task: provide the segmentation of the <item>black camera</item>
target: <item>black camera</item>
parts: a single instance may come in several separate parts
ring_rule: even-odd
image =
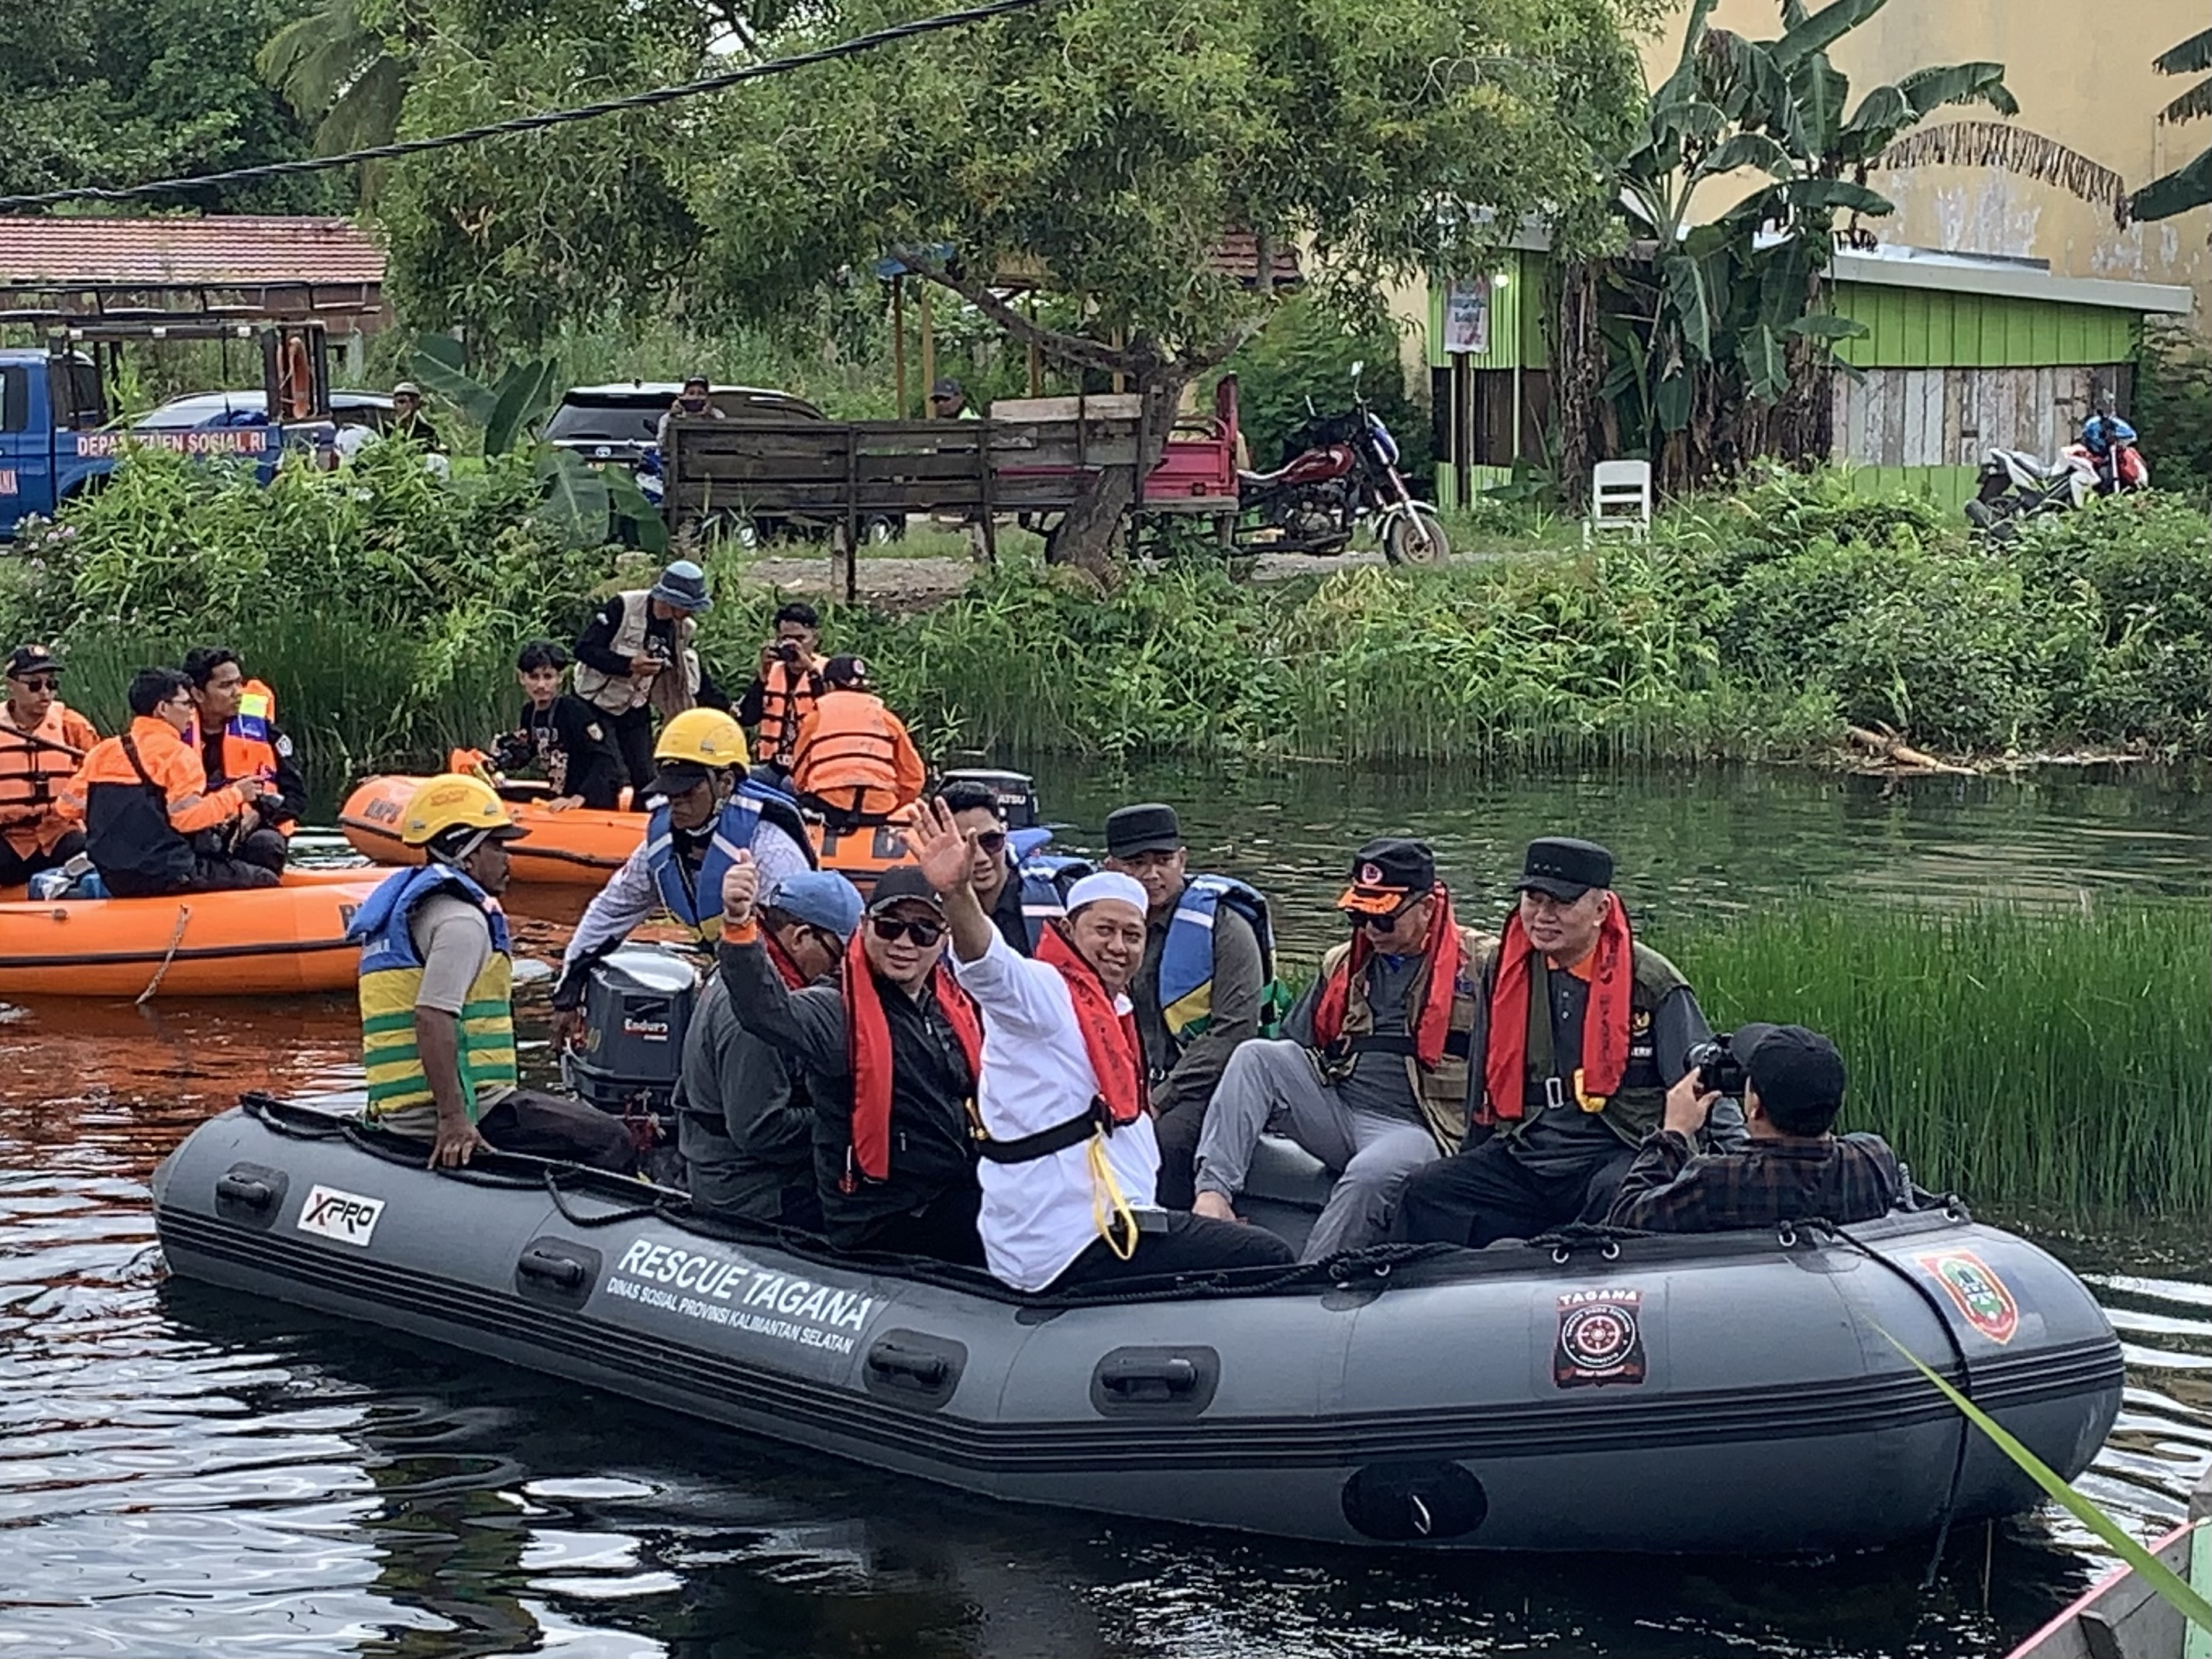
[[[1697,1074],[1699,1092],[1716,1091],[1729,1098],[1741,1098],[1747,1076],[1741,1060],[1730,1051],[1731,1034],[1723,1034],[1691,1048],[1686,1055],[1688,1066]]]
[[[775,648],[775,655],[786,665],[797,665],[801,659],[802,647],[798,641],[787,639],[778,642]]]

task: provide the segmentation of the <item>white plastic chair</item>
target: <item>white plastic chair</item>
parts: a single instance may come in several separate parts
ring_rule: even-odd
[[[1641,459],[1600,461],[1593,469],[1590,514],[1583,529],[1586,546],[1596,534],[1622,532],[1638,541],[1648,539],[1653,513],[1652,476],[1649,462]]]

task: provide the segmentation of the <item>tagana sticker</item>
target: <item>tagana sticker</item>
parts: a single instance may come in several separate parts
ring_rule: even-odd
[[[1642,1384],[1646,1378],[1647,1361],[1640,1320],[1642,1291],[1630,1289],[1597,1289],[1562,1293],[1558,1297],[1558,1327],[1553,1364],[1553,1385],[1560,1389]]]
[[[1973,1253],[1960,1249],[1915,1256],[1916,1264],[1934,1277],[1971,1327],[1996,1345],[2010,1342],[2019,1326],[2019,1309],[2012,1295],[1995,1273]]]

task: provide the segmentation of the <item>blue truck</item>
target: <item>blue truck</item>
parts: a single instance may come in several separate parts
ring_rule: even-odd
[[[166,448],[189,454],[253,459],[264,483],[287,450],[305,447],[328,453],[334,444],[325,330],[313,322],[258,322],[213,314],[157,312],[125,316],[0,312],[0,540],[12,539],[25,518],[49,516],[72,497],[99,489],[131,446]],[[224,342],[258,353],[267,409],[277,414],[264,424],[136,430],[118,417],[113,391],[125,353],[190,340]]]

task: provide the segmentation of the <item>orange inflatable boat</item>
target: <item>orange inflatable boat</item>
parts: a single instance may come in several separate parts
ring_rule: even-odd
[[[510,815],[531,833],[509,845],[513,881],[518,884],[599,886],[629,858],[643,840],[647,817],[641,813],[574,809],[550,811],[534,796],[519,799],[508,793]],[[341,807],[338,823],[350,847],[380,866],[422,863],[422,853],[402,844],[398,830],[406,805],[424,778],[398,775],[368,779],[356,787]],[[907,860],[906,843],[897,826],[864,828],[842,835],[829,833],[817,820],[808,819],[809,835],[821,866],[844,873],[866,896],[880,871]]]
[[[130,899],[31,901],[15,888],[0,906],[0,997],[141,998],[148,993],[176,998],[284,995],[349,988],[356,981],[360,948],[343,939],[350,919],[385,874],[379,870],[343,869],[289,870],[280,888]]]
[[[530,830],[527,838],[511,843],[512,880],[521,884],[600,886],[642,842],[646,823],[644,814],[582,809],[551,811],[536,797],[518,800],[504,790],[514,820]],[[399,839],[399,826],[407,804],[425,778],[397,774],[365,780],[347,797],[339,811],[339,825],[350,847],[379,866],[420,865],[424,860],[420,849],[406,848]]]

